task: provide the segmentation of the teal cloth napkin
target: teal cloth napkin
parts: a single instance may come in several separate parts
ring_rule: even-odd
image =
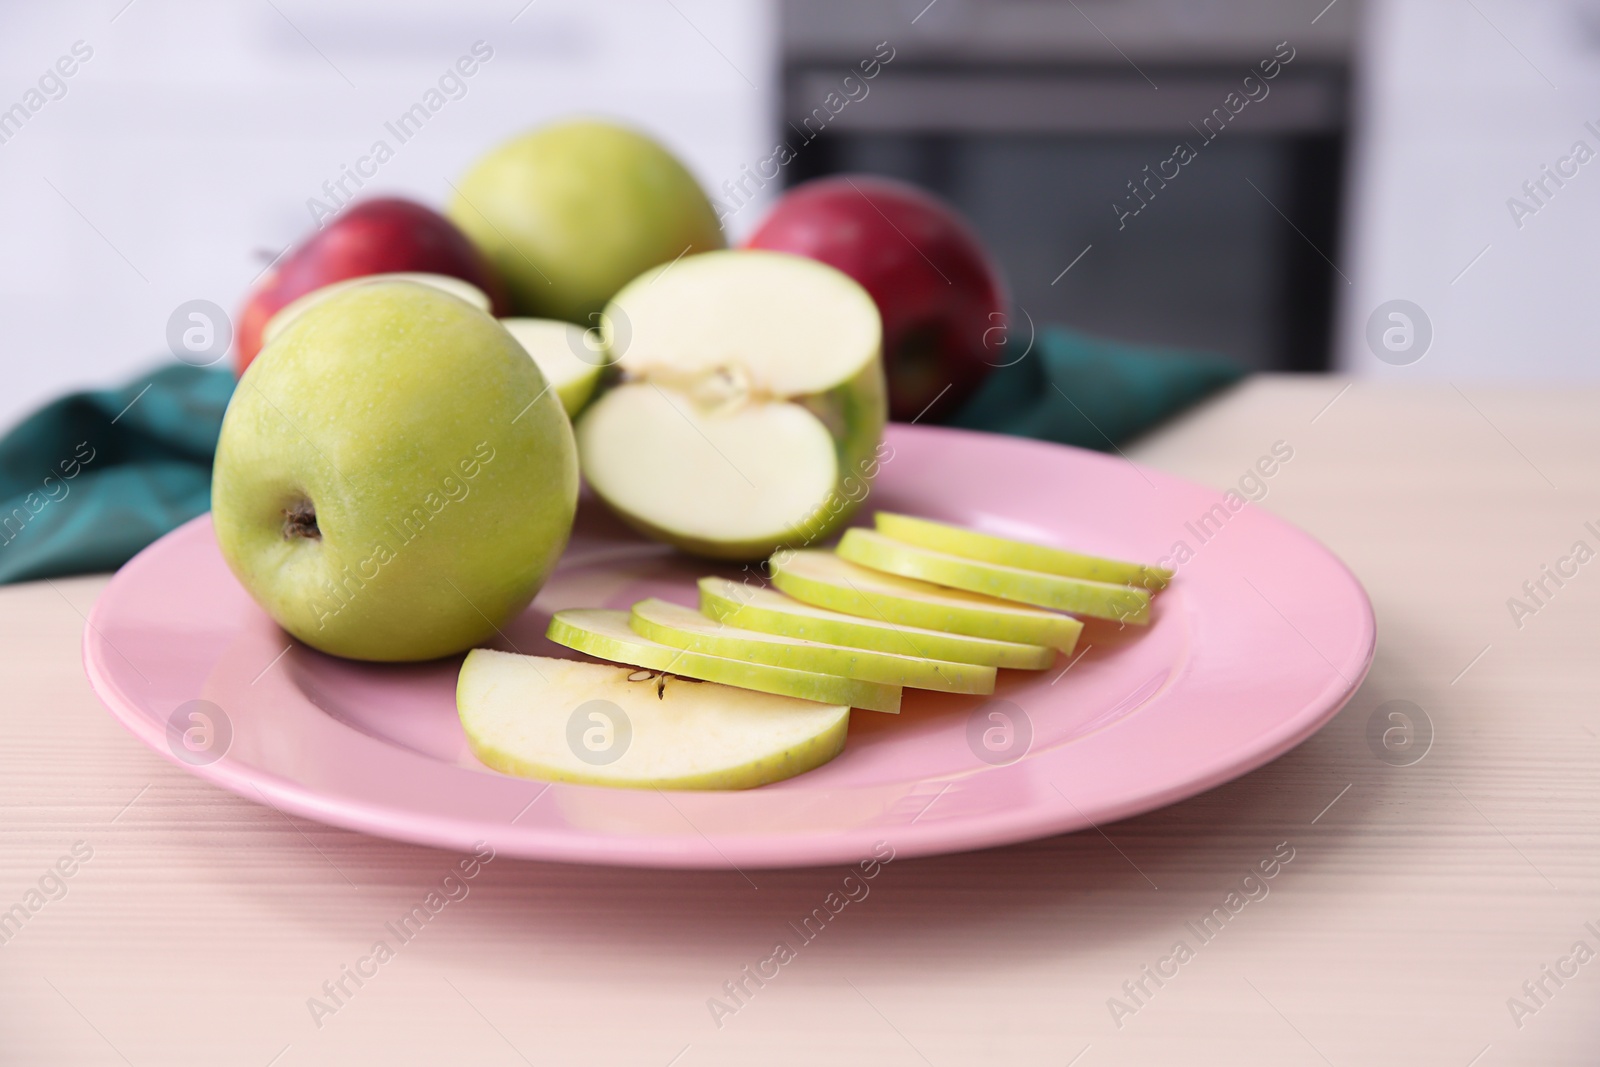
[[[121,388],[74,393],[56,400],[27,417],[0,440],[0,583],[115,569],[151,541],[209,508],[211,465],[222,417],[234,384],[231,372],[176,364],[142,375]]]
[[[1045,327],[1030,351],[1015,363],[993,371],[972,398],[949,420],[949,425],[1040,439],[1107,452],[1244,376],[1244,369],[1226,358],[1212,354],[1142,347],[1094,337],[1059,327]]]
[[[140,376],[120,388],[69,394],[36,411],[0,439],[0,583],[115,569],[151,541],[209,508],[211,466],[221,421],[235,381],[229,370],[175,364]],[[1026,357],[994,372],[952,421],[951,425],[1042,439],[1099,450],[1111,449],[1244,375],[1240,368],[1219,356],[1141,348],[1057,328],[1046,328]]]

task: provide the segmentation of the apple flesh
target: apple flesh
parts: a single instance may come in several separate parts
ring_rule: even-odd
[[[484,765],[508,774],[548,780],[633,788],[724,790],[749,788],[782,780],[826,764],[844,749],[851,708],[823,704],[605,664],[520,655],[479,648],[469,653],[462,665],[457,686],[458,713],[471,750]]]
[[[401,198],[377,198],[356,203],[293,249],[259,279],[237,316],[236,350],[237,370],[241,375],[265,343],[262,332],[268,321],[283,307],[303,295],[345,279],[382,273],[421,272],[457,277],[491,296],[497,313],[505,313],[499,279],[484,256],[454,223],[426,206]]]
[[[1150,592],[1130,586],[1072,578],[975,561],[902,543],[863,528],[848,530],[836,549],[840,558],[884,572],[975,593],[1089,617],[1140,624],[1149,622]]]
[[[508,141],[481,158],[459,181],[447,211],[506,278],[517,315],[567,320],[587,326],[615,292],[642,272],[682,256],[725,247],[718,215],[693,176],[665,147],[639,132],[604,121],[572,121],[551,125]]]
[[[774,584],[787,595],[814,606],[879,621],[998,640],[1048,646],[1071,654],[1084,625],[1070,616],[898,576],[860,566],[827,551],[805,550],[775,554],[770,563]]]
[[[954,412],[994,368],[1016,360],[1007,338],[1007,298],[1004,280],[973,231],[951,206],[907,183],[868,175],[837,175],[805,182],[785,194],[746,243],[746,247],[790,252],[826,262],[854,278],[870,293],[882,316],[890,417],[899,422],[921,418],[934,422]]]
[[[779,253],[724,251],[692,256],[647,273],[624,287],[603,313],[600,330],[620,382],[594,401],[576,426],[584,475],[597,495],[635,528],[697,555],[736,560],[761,558],[780,546],[804,545],[825,537],[846,520],[876,473],[885,414],[877,312],[865,291],[840,272],[809,260]]]
[[[955,634],[857,617],[812,606],[766,587],[747,587],[723,578],[707,577],[699,580],[701,613],[733,626],[801,640],[1000,668],[1039,670],[1047,668],[1054,662],[1055,650],[1050,647]]]
[[[263,345],[269,345],[301,315],[325,299],[356,286],[378,282],[404,281],[431,286],[487,312],[492,311],[492,301],[482,290],[462,280],[445,275],[414,272],[397,272],[362,276],[331,283],[301,296],[283,307],[266,322],[261,331]]]
[[[528,353],[557,394],[569,417],[576,417],[591,399],[605,367],[603,352],[590,342],[590,332],[567,322],[545,319],[507,318],[501,320],[502,324]]]
[[[899,713],[901,691],[897,687],[833,675],[749,662],[676,648],[645,638],[631,628],[627,612],[598,609],[568,609],[554,614],[546,635],[556,643],[592,656],[641,668],[829,704],[843,704],[858,708],[895,714]]]
[[[897,541],[948,554],[1000,565],[1068,577],[1129,585],[1152,590],[1164,588],[1173,576],[1171,569],[1090,556],[1047,545],[1002,537],[959,526],[916,517],[879,511],[874,516],[876,531]]]
[[[971,664],[931,660],[915,655],[872,651],[740,629],[676,604],[652,598],[635,603],[630,614],[630,625],[638,634],[673,647],[751,662],[841,676],[890,685],[956,693],[987,694],[993,693],[996,669]]]
[[[536,366],[498,322],[480,310],[430,286],[390,281],[358,286],[324,300],[296,320],[243,374],[225,414],[216,451],[212,491],[214,527],[223,558],[248,592],[289,634],[324,652],[359,660],[429,660],[481,644],[531,601],[567,544],[576,505],[578,470],[569,421]]]

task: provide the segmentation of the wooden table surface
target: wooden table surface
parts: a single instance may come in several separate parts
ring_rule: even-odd
[[[307,1007],[444,876],[458,857],[321,826],[209,787],[147,751],[114,723],[90,691],[80,664],[81,628],[104,578],[56,580],[0,590],[0,910],[40,892],[46,901],[0,948],[0,1063],[21,1065],[592,1064],[1075,1064],[1471,1065],[1600,1064],[1600,562],[1587,562],[1518,620],[1506,604],[1581,542],[1600,547],[1600,392],[1353,384],[1316,377],[1253,379],[1128,451],[1134,459],[1222,488],[1282,440],[1294,449],[1261,504],[1321,537],[1362,578],[1376,606],[1380,637],[1374,670],[1346,709],[1317,736],[1265,768],[1182,804],[1091,832],[965,855],[892,862],[853,906],[719,1026],[707,1004],[840,882],[839,869],[739,873],[624,871],[495,859],[469,890],[329,1013]],[[1432,726],[1433,743],[1419,762],[1368,742],[1369,721],[1394,710],[1408,700]],[[1208,942],[1190,927],[1241,885],[1254,897]],[[1292,857],[1269,882],[1242,879],[1275,853]],[[1189,958],[1162,964],[1181,939]]]

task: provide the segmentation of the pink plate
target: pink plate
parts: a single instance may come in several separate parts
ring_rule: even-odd
[[[855,711],[846,750],[830,764],[794,779],[747,792],[658,792],[544,783],[506,776],[482,767],[469,752],[452,700],[459,658],[401,667],[340,661],[292,641],[254,605],[218,555],[208,516],[187,524],[146,549],[112,578],[85,631],[85,663],[93,688],[121,722],[149,747],[215,784],[289,812],[377,835],[462,851],[486,840],[501,854],[538,859],[662,867],[780,867],[855,862],[886,841],[900,857],[968,850],[1101,825],[1197,794],[1274,759],[1321,728],[1351,696],[1370,664],[1376,636],[1371,606],[1359,582],[1332,554],[1303,532],[1251,505],[1230,512],[1220,494],[1114,457],[1025,440],[933,428],[893,426],[892,452],[866,506],[942,519],[1115,557],[1158,562],[1185,544],[1177,578],[1158,598],[1148,629],[1090,622],[1076,658],[1043,672],[1004,671],[994,698],[907,692],[900,717]],[[543,655],[572,655],[542,637],[550,613],[568,606],[625,607],[647,594],[695,604],[694,579],[709,567],[639,538],[587,501],[566,557],[533,606],[507,630],[501,646]]]

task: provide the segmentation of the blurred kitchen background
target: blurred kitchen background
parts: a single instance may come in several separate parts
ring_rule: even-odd
[[[271,259],[314,226],[308,204],[479,40],[494,56],[362,190],[399,192],[439,205],[470,160],[507,135],[572,112],[620,117],[650,131],[684,158],[726,210],[733,240],[750,231],[783,185],[843,169],[907,177],[951,200],[970,217],[1007,272],[1015,303],[1032,318],[1132,341],[1221,352],[1252,368],[1450,379],[1592,379],[1600,375],[1592,341],[1600,228],[1600,162],[1576,162],[1578,141],[1600,152],[1600,3],[1595,0],[500,0],[116,0],[46,3],[0,2],[0,426],[62,389],[122,379],[164,352],[167,317],[178,304],[201,296],[232,310]],[[1378,361],[1365,338],[1373,310],[1398,298],[1421,307],[1434,334],[1427,356],[1404,367]],[[1276,78],[1208,143],[1198,129],[1263,61],[1292,55]],[[1201,147],[1175,178],[1130,192],[1182,142]],[[38,108],[9,112],[64,55],[77,57]],[[783,140],[796,156],[769,182],[752,175]],[[850,89],[842,78],[876,56],[879,75]]]

